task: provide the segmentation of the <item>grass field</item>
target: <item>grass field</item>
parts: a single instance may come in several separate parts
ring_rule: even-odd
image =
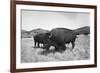
[[[44,51],[43,50],[42,48],[34,48],[34,42],[33,38],[22,38],[21,41],[22,41],[21,46],[21,62],[24,63],[40,62],[57,61],[65,61],[80,60],[85,60],[90,58],[90,36],[88,35],[89,36],[85,35],[79,35],[75,42],[75,46],[73,50],[71,52],[70,48],[71,50],[71,44],[65,46],[69,47],[69,49],[67,49],[62,53],[58,52],[52,53],[53,52],[46,54],[48,55],[44,55],[40,53]]]

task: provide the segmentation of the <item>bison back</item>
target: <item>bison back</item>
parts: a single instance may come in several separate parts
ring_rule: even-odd
[[[76,35],[74,31],[69,29],[63,28],[54,28],[56,29],[52,29],[51,32],[51,39],[59,44],[69,43],[75,39],[76,37]]]

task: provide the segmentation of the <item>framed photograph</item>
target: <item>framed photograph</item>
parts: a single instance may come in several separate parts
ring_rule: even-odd
[[[85,68],[96,67],[97,65],[97,7],[93,5],[85,5],[73,4],[53,3],[42,2],[24,1],[11,1],[11,38],[10,36],[11,42],[11,72],[19,72],[38,71],[53,70],[68,69]]]

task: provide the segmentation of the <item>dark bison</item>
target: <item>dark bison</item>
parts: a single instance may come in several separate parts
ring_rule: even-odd
[[[44,44],[42,45],[46,44],[45,45],[49,43],[50,40],[49,37],[48,33],[40,33],[34,36],[34,47],[40,47],[40,44]]]
[[[41,48],[45,49],[46,53],[47,52],[51,51],[48,49],[52,46],[54,46],[56,49],[60,47],[55,43],[55,42],[51,40],[49,36],[50,36],[50,32],[46,33],[41,33],[34,36],[34,47],[40,47],[40,44],[43,44],[43,47]]]
[[[72,43],[72,49],[73,49],[75,45],[75,41],[76,37],[77,37],[75,32],[73,31],[75,30],[71,30],[66,28],[54,28],[56,29],[52,29],[50,33],[50,36],[49,37],[52,42],[53,40],[53,44],[51,45],[55,46],[55,50],[58,51],[64,51],[66,48],[65,44],[68,43],[66,44]]]

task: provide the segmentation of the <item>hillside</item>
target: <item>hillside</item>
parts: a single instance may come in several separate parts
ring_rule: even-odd
[[[89,26],[85,26],[85,27],[78,28],[74,30],[78,35],[82,34],[86,35],[90,34],[90,27]]]
[[[38,28],[36,29],[34,29],[30,31],[30,35],[34,35],[33,36],[38,34],[41,33],[46,33],[50,31],[44,29]]]
[[[50,31],[46,30],[43,30],[45,29],[36,28],[38,29],[34,29],[30,31],[27,31],[22,29],[21,32],[21,37],[24,38],[29,38],[36,35],[40,33],[45,33]]]

